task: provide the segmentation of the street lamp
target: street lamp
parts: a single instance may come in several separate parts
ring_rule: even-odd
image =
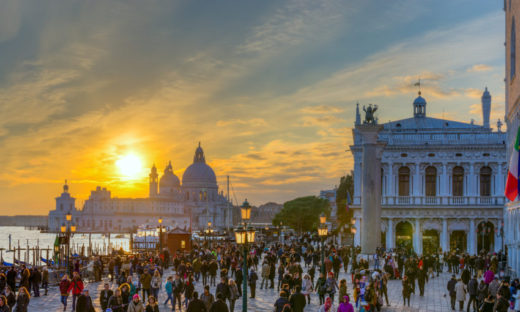
[[[76,226],[72,221],[72,216],[70,212],[65,215],[66,223],[62,224],[61,228],[62,238],[64,234],[65,235],[67,247],[66,245],[66,264],[67,274],[69,274],[70,250],[70,239],[72,235],[76,232]]]
[[[321,271],[324,275],[325,274],[324,251],[324,238],[327,236],[328,232],[328,228],[326,224],[326,217],[324,213],[323,212],[320,216],[320,225],[318,228],[318,234],[321,239],[321,260],[322,264],[321,267]]]
[[[247,221],[250,219],[251,207],[246,199],[241,207],[241,214],[243,222],[243,226],[240,226],[235,229],[235,235],[236,243],[243,248],[243,265],[242,269],[243,273],[243,292],[242,294],[243,298],[243,302],[242,311],[247,312],[247,284],[248,276],[247,263],[248,243],[254,243],[255,237],[255,231],[253,227],[247,225]]]
[[[162,251],[162,226],[163,218],[161,217],[160,216],[158,220],[159,226],[159,255]]]
[[[208,227],[206,231],[206,239],[209,235],[209,241],[208,248],[211,249],[212,237],[212,222],[210,221],[208,221],[207,225]]]

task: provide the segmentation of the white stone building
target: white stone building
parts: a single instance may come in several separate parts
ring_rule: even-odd
[[[505,76],[506,104],[505,119],[507,126],[507,142],[508,152],[507,159],[508,161],[515,142],[516,133],[520,124],[520,81],[517,74],[519,65],[516,61],[516,46],[520,46],[518,40],[517,32],[520,15],[520,2],[508,0],[504,2],[506,34],[506,67]],[[506,203],[504,210],[505,230],[504,229],[506,247],[508,252],[508,265],[512,270],[515,276],[520,276],[520,201],[518,200]]]
[[[489,128],[489,115],[491,103],[491,97],[487,88],[482,97],[484,126],[428,117],[426,113],[426,100],[420,95],[413,101],[413,117],[386,123],[379,135],[379,140],[386,143],[382,155],[382,217],[381,228],[382,244],[388,248],[404,246],[414,249],[418,254],[439,249],[445,250],[458,249],[473,254],[482,249],[498,251],[502,248],[500,229],[502,225],[502,211],[505,200],[503,193],[506,176],[506,134],[499,129],[496,133]],[[353,129],[354,144],[350,147],[354,157],[354,185],[353,208],[357,230],[355,240],[357,246],[360,242],[362,178],[362,143],[360,135]],[[361,121],[358,106],[356,113],[356,125]]]
[[[215,174],[212,168],[206,164],[203,150],[200,145],[196,149],[193,163],[184,172],[182,186],[178,177],[174,174],[171,161],[166,167],[160,179],[154,164],[149,175],[149,198],[116,198],[111,196],[111,192],[105,188],[98,187],[93,191],[81,209],[75,208],[75,199],[69,194],[69,186],[65,183],[61,196],[56,198],[56,206],[55,210],[50,211],[48,225],[50,231],[59,231],[61,225],[65,223],[65,214],[71,213],[73,221],[76,225],[79,232],[127,232],[134,229],[143,224],[158,224],[159,217],[163,219],[163,225],[196,230],[206,228],[208,222],[212,222],[212,226],[217,229],[233,227],[232,221],[233,207],[224,194],[219,191]]]

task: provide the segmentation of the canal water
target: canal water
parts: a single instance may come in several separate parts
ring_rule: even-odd
[[[27,260],[32,263],[33,255],[33,248],[38,246],[40,250],[50,248],[49,257],[52,257],[54,244],[57,235],[53,233],[41,233],[37,230],[27,229],[23,227],[11,226],[0,226],[0,252],[5,262],[13,263],[13,252],[8,252],[9,247],[18,249],[20,246],[20,258],[18,258],[18,251],[16,251],[16,258],[25,261]],[[75,233],[71,240],[71,253],[80,253],[83,248],[86,254],[89,244],[89,234],[81,234]],[[108,238],[101,234],[92,234],[91,241],[93,250],[104,254],[109,248],[109,243]],[[110,238],[110,247],[113,249],[120,249],[129,250],[129,235],[120,236],[116,237],[116,234],[112,234]],[[41,255],[45,258],[47,253],[46,251],[40,251]],[[29,253],[27,255],[27,249],[29,249]]]

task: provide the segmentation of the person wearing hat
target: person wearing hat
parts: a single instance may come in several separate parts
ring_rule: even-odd
[[[144,312],[145,310],[145,308],[143,304],[140,300],[140,298],[138,294],[135,294],[133,297],[131,302],[129,303],[127,312]]]

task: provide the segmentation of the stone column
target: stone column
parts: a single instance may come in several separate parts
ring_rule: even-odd
[[[361,229],[360,227],[361,223],[359,219],[360,218],[355,218],[355,227],[357,230],[354,236],[354,245],[356,246],[360,246],[361,242],[360,236],[361,234]]]
[[[443,196],[447,196],[449,192],[448,193],[449,182],[447,176],[448,176],[447,171],[447,167],[446,163],[443,163],[442,166],[442,173],[440,183],[441,188],[440,191],[440,195]]]
[[[387,183],[386,196],[395,196],[395,194],[393,191],[394,182],[393,175],[393,162],[389,162],[388,164]]]
[[[386,249],[395,248],[394,243],[393,221],[393,219],[392,218],[388,218],[387,230],[386,235]]]
[[[473,255],[475,254],[476,244],[475,240],[476,240],[475,226],[475,222],[473,218],[469,220],[470,225],[469,230],[467,250],[469,255]]]
[[[380,227],[381,219],[381,156],[385,143],[378,142],[378,133],[383,129],[383,125],[364,124],[362,125],[356,125],[356,130],[361,134],[363,150],[362,179],[362,197],[361,201],[362,211],[361,244],[362,254],[374,254],[377,247],[381,247],[381,231]]]
[[[448,251],[449,247],[449,241],[448,232],[447,219],[443,219],[443,223],[441,239],[441,247],[443,252],[444,252]]]
[[[415,171],[413,181],[413,192],[410,194],[413,196],[421,196],[421,180],[420,169],[420,165],[421,164],[417,163],[415,165]]]
[[[414,251],[418,254],[422,254],[422,231],[419,218],[416,218],[415,221],[415,229],[413,239]]]

